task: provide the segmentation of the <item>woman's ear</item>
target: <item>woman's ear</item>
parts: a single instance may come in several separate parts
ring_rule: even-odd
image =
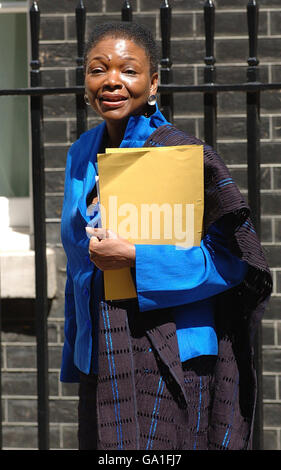
[[[155,95],[157,94],[158,84],[158,73],[156,72],[152,74],[151,79],[150,95]]]

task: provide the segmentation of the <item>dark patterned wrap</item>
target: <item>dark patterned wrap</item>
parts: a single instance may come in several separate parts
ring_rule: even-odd
[[[214,221],[223,220],[230,251],[249,263],[248,275],[243,283],[217,296],[215,318],[219,348],[218,357],[204,356],[180,363],[175,324],[170,308],[146,312],[139,312],[137,300],[102,302],[100,306],[99,355],[99,372],[97,386],[98,449],[150,450],[219,449],[250,449],[256,394],[256,377],[253,362],[253,340],[256,327],[261,318],[272,289],[271,275],[260,244],[250,219],[250,211],[224,163],[214,150],[195,137],[191,137],[168,124],[158,128],[145,142],[144,146],[204,145],[204,234]]]

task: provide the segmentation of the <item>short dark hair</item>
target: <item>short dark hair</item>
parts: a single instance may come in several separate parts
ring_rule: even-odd
[[[144,49],[147,56],[150,62],[150,70],[151,74],[158,71],[159,53],[157,44],[149,30],[137,23],[133,22],[110,22],[97,25],[92,31],[89,37],[85,48],[84,59],[84,66],[86,65],[89,52],[99,41],[107,37],[118,38],[122,38],[131,40]]]

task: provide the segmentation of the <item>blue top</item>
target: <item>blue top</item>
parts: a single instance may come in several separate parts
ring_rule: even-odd
[[[217,340],[213,316],[213,306],[214,296],[240,283],[246,274],[247,264],[231,254],[227,248],[223,232],[214,224],[203,239],[200,246],[179,250],[175,245],[136,245],[135,280],[139,309],[145,316],[150,310],[171,307],[174,313],[181,362],[200,355],[217,355]],[[97,344],[92,345],[92,329],[97,327],[97,321],[92,322],[91,317],[97,320],[99,303],[103,298],[103,277],[100,269],[94,269],[94,264],[90,261],[88,253],[88,239],[85,228],[93,219],[87,212],[86,199],[94,184],[96,174],[96,156],[100,149],[105,128],[105,122],[85,133],[70,147],[67,159],[65,182],[65,192],[62,215],[62,241],[67,257],[67,277],[65,295],[65,340],[62,359],[61,380],[67,382],[79,381],[78,369],[85,373],[98,372],[97,355]],[[158,127],[167,122],[156,106],[156,112],[148,118],[144,116],[133,116],[129,118],[124,138],[120,147],[141,147],[152,132]],[[90,313],[90,294],[94,312]],[[91,289],[91,281],[94,274],[94,278]]]

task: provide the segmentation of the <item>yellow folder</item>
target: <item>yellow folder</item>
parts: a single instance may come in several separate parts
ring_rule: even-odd
[[[200,245],[202,235],[204,202],[204,179],[203,146],[190,145],[188,146],[141,148],[122,148],[106,149],[106,153],[98,155],[99,189],[99,199],[101,211],[101,221],[102,227],[112,230],[135,244],[159,245],[164,244],[176,245],[179,250]],[[133,298],[137,296],[130,268],[104,271],[105,300],[113,300]]]

